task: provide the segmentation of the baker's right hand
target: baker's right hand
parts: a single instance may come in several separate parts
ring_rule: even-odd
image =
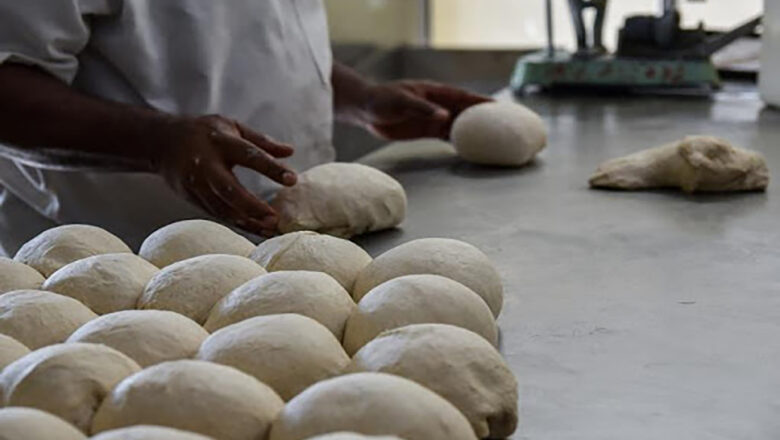
[[[232,120],[219,116],[212,115],[192,118],[180,117],[171,121],[162,135],[164,147],[159,148],[155,163],[157,170],[176,192],[197,204],[214,216],[255,234],[268,237],[277,234],[278,216],[271,206],[251,193],[241,185],[232,170],[238,165],[254,170],[285,186],[293,186],[297,180],[297,174],[275,159],[291,156],[294,151],[291,146],[279,143]]]

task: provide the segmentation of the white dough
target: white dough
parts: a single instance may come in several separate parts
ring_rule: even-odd
[[[0,334],[0,372],[8,365],[29,353],[31,351],[25,345],[13,338],[4,334]]]
[[[44,278],[41,273],[29,266],[5,257],[0,257],[0,294],[14,290],[35,289],[39,289],[44,282]]]
[[[149,280],[159,271],[154,265],[135,255],[126,253],[117,253],[92,256],[67,264],[52,274],[44,283],[42,289],[71,297],[80,301],[98,314],[104,314],[122,310],[134,309],[140,296]]]
[[[266,273],[264,269],[248,258],[232,255],[201,255],[166,266],[150,280],[138,302],[138,309],[157,309],[173,311],[186,316],[201,324],[206,320],[210,311],[215,304],[232,290],[250,280]]]
[[[371,256],[357,245],[347,240],[310,231],[301,231],[287,234],[267,240],[259,245],[249,257],[271,272],[286,270],[304,270],[324,272],[336,279],[347,291],[351,291],[358,275],[372,260]]]
[[[90,440],[213,440],[212,438],[199,434],[167,427],[147,425],[139,425],[110,431],[106,431],[90,438]]]
[[[0,295],[0,332],[12,337],[32,350],[49,345],[64,342],[77,328],[98,316],[79,301],[72,298],[54,293],[34,290],[19,290]]]
[[[725,140],[707,136],[691,136],[678,141],[608,161],[600,165],[590,180],[591,187],[629,190],[663,188],[679,188],[688,193],[699,192],[707,192],[765,190],[769,182],[769,172],[765,159],[758,153],[733,146]]]
[[[384,331],[411,324],[436,323],[456,325],[470,330],[480,335],[493,345],[497,345],[498,337],[498,328],[490,310],[477,294],[464,285],[445,277],[428,274],[421,275],[409,275],[393,279],[378,286],[361,299],[356,310],[348,320],[343,341],[347,353],[352,355],[364,345]]]
[[[284,233],[305,230],[315,231],[346,238],[368,232],[392,228],[399,225],[404,219],[406,212],[406,195],[400,183],[380,170],[360,164],[350,163],[329,163],[314,167],[300,174],[296,186],[282,188],[271,203],[280,215],[279,230]]]
[[[288,403],[273,426],[269,440],[301,440],[315,435],[341,431],[347,431],[371,435],[397,435],[409,440],[477,440],[466,418],[451,404],[433,392],[407,379],[382,373],[357,373],[326,380],[311,386]]]
[[[371,436],[347,432],[339,432],[337,433],[333,433],[321,435],[315,437],[311,437],[307,440],[403,440],[398,437],[392,436]]]
[[[15,255],[14,260],[29,265],[47,277],[65,265],[80,259],[95,255],[111,253],[132,253],[131,249],[120,239],[102,228],[89,225],[72,224],[57,227],[44,231],[23,245]]]
[[[198,359],[231,366],[251,375],[271,387],[285,400],[290,399],[309,386],[317,382],[340,374],[350,361],[339,342],[327,328],[310,318],[295,314],[281,314],[251,318],[218,330],[203,343],[197,356]]]
[[[58,416],[85,432],[89,429],[95,410],[112,388],[124,378],[140,370],[139,365],[123,354],[109,347],[97,344],[70,343],[53,345],[39,349],[19,359],[5,368],[0,376],[0,386],[3,390],[4,402],[6,406],[24,406],[37,408]]]
[[[458,240],[442,238],[424,238],[402,244],[382,254],[363,270],[357,278],[353,292],[354,299],[358,301],[373,288],[391,279],[410,274],[435,274],[450,278],[463,284],[479,295],[487,304],[495,317],[499,316],[503,303],[503,288],[500,276],[490,260],[484,253],[472,245]]]
[[[385,332],[362,348],[354,357],[347,371],[352,372],[369,371],[393,374],[412,380],[439,394],[458,408],[470,421],[478,438],[507,438],[516,430],[518,418],[518,383],[511,370],[497,350],[480,336],[470,331],[455,326],[439,324],[416,324]]]
[[[102,403],[95,416],[92,428],[93,434],[116,428],[142,424],[165,426],[195,432],[222,440],[256,440],[265,438],[272,422],[283,408],[284,402],[272,389],[248,375],[230,367],[196,360],[180,360],[160,364],[147,368],[121,382]]]
[[[254,248],[254,244],[247,239],[227,227],[215,222],[204,220],[184,220],[167,225],[159,229],[146,238],[140,247],[139,255],[158,267],[162,268],[179,261],[202,255],[213,254],[226,254],[247,257]]]
[[[297,313],[316,320],[327,328],[340,340],[343,336],[345,323],[356,306],[350,296],[337,281],[325,273],[308,271],[278,271],[254,279],[231,292],[214,307],[204,326],[210,332],[254,316],[288,313]]]
[[[86,436],[73,426],[58,417],[38,409],[21,407],[9,407],[0,409],[0,440],[86,440]]]
[[[509,166],[521,166],[530,162],[546,146],[547,135],[544,123],[537,113],[520,104],[505,102],[489,102],[470,107],[459,115],[454,122],[451,133],[451,139],[460,157],[469,162],[486,165]]]
[[[103,344],[122,352],[143,367],[167,361],[190,358],[194,357],[203,341],[208,337],[208,333],[198,324],[185,316],[170,311],[152,310],[127,310],[104,315],[87,323],[78,329],[68,338],[67,342],[85,342]]]

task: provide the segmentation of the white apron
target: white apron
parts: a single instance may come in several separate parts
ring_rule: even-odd
[[[295,155],[285,162],[298,171],[333,160],[332,131],[331,56],[324,7],[321,0],[0,0],[0,62],[20,62],[39,66],[76,89],[110,100],[152,107],[175,114],[222,114],[296,147]],[[203,211],[176,196],[157,175],[135,173],[91,173],[42,170],[0,158],[0,245],[7,254],[13,254],[20,245],[40,230],[62,223],[87,223],[104,227],[137,248],[144,237],[160,226],[181,219],[207,216]],[[239,179],[254,193],[267,198],[277,186],[257,173],[238,168]]]

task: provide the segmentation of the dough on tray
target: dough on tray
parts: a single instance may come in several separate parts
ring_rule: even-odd
[[[0,408],[0,439],[5,440],[86,440],[86,436],[76,428],[55,415],[34,408],[20,407]]]
[[[32,289],[40,289],[45,279],[37,270],[27,265],[5,257],[0,257],[0,294],[15,290]]]
[[[15,339],[5,334],[0,334],[0,372],[8,365],[20,358],[24,356],[30,352],[29,348]]]
[[[167,427],[147,425],[138,425],[130,427],[117,429],[103,432],[90,438],[90,440],[216,440],[209,437],[195,433]]]

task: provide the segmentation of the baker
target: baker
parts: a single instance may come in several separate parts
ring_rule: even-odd
[[[0,0],[0,247],[11,256],[23,242],[44,230],[62,223],[87,223],[105,227],[136,247],[146,235],[162,225],[181,219],[212,216],[251,233],[268,236],[275,233],[278,217],[265,200],[281,185],[295,185],[297,172],[335,159],[331,136],[334,118],[363,127],[381,138],[392,140],[447,136],[454,117],[464,109],[488,98],[429,81],[402,81],[376,85],[331,59],[325,10],[321,0],[234,0],[227,2],[203,0],[24,0]]]

